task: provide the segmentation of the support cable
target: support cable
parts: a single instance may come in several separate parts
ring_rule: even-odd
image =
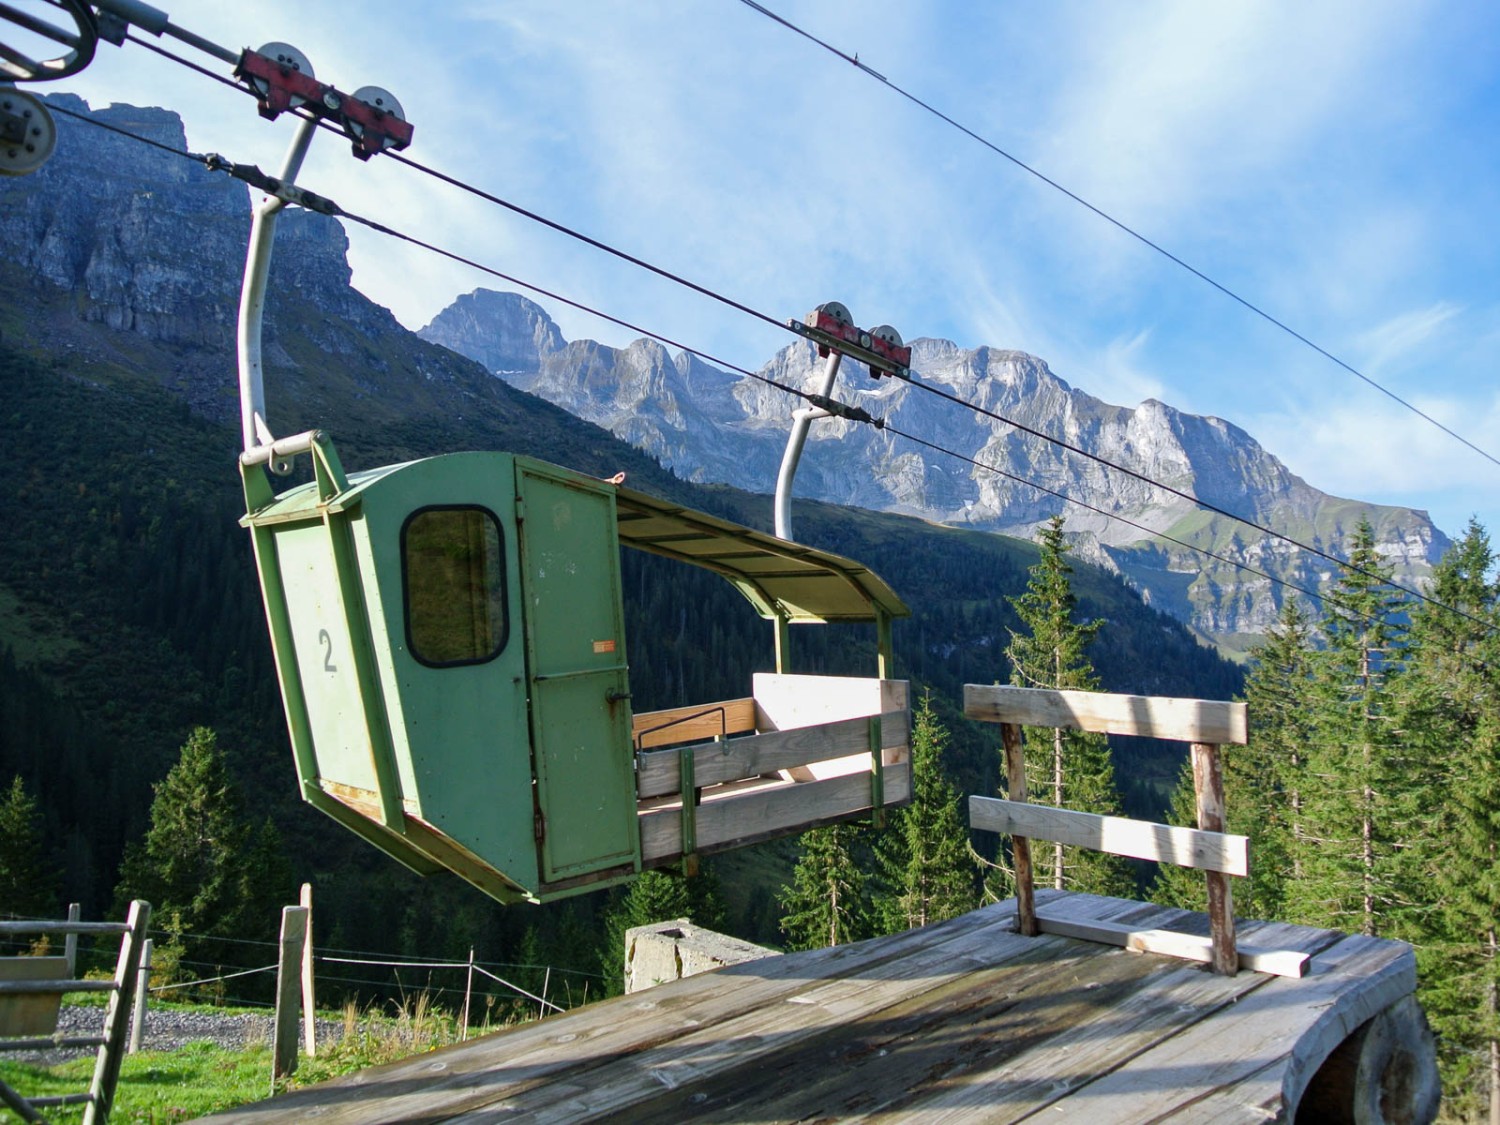
[[[1292,327],[1252,301],[1240,295],[1134,228],[1120,220],[957,120],[860,61],[857,55],[843,51],[753,0],[740,0],[744,5],[869,75],[894,92],[1065,196],[1230,299],[1392,400],[1497,466],[1500,459]]]
[[[834,403],[824,397],[788,385],[562,295],[530,283],[367,218],[343,210],[331,200],[283,183],[252,165],[235,164],[218,155],[187,152],[61,107],[52,107],[68,116],[228,174],[260,189],[328,215],[346,219],[516,285],[698,357],[853,420],[868,423],[923,444],[930,444],[897,430],[856,407]],[[908,376],[904,382],[1110,468],[1333,564],[1341,570],[1373,580],[1411,598],[1443,610],[1493,631],[1493,624],[1407,586],[1265,526],[1070,443]],[[1092,506],[935,444],[933,448],[1130,525],[1156,538],[1167,539],[1207,557],[1223,561],[1314,597],[1329,598],[1329,594],[1316,594],[1296,584],[1145,527],[1126,518]],[[687,284],[737,307],[738,303],[688,282]],[[786,330],[786,325],[752,309],[752,314]],[[670,277],[668,272],[648,267]]]

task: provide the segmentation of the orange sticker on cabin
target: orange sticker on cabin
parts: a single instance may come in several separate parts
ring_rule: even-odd
[[[612,653],[616,651],[616,642],[612,639],[607,640],[595,640],[593,643],[593,652],[596,654]]]

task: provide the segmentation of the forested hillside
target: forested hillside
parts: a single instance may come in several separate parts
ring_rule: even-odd
[[[39,801],[49,842],[66,877],[57,892],[96,914],[108,908],[124,846],[143,832],[152,792],[194,726],[214,728],[258,815],[273,815],[293,862],[293,882],[311,878],[321,895],[320,929],[361,947],[455,950],[475,940],[493,950],[519,941],[530,924],[576,931],[594,910],[588,899],[564,908],[501,910],[454,880],[417,881],[298,802],[246,533],[240,529],[234,427],[192,411],[178,393],[126,362],[131,350],[111,347],[115,362],[42,356],[0,344],[0,413],[9,434],[2,456],[9,485],[0,498],[7,535],[0,542],[0,776],[20,775]],[[909,601],[915,614],[895,627],[899,673],[933,689],[937,711],[952,719],[963,682],[1004,679],[1003,651],[1016,620],[1004,596],[1021,590],[1035,553],[1030,544],[869,513],[810,504],[798,521],[808,541],[869,562]],[[743,695],[751,672],[772,665],[771,631],[728,585],[701,571],[627,551],[625,589],[632,687],[640,709]],[[458,417],[369,418],[357,402],[328,403],[350,468],[454,448],[505,447],[603,474],[626,470],[634,483],[748,523],[769,526],[770,499],[680,483],[603,432],[492,381],[498,402]],[[1238,689],[1239,673],[1103,573],[1083,567],[1077,579],[1085,613],[1109,620],[1094,654],[1105,683],[1116,689],[1224,697]],[[873,667],[873,638],[847,627],[794,629],[793,652],[799,667],[868,674]],[[1175,774],[1177,759],[1148,746],[1126,748],[1126,802],[1143,811],[1161,806]],[[966,791],[993,791],[998,769],[989,737],[959,722],[945,764]],[[93,326],[96,356],[117,342],[104,326]],[[323,398],[329,391],[299,388],[296,397]],[[757,869],[785,870],[784,858]]]
[[[96,916],[111,908],[125,847],[145,835],[154,794],[197,727],[212,728],[253,822],[272,817],[288,866],[282,900],[304,879],[317,885],[319,943],[444,955],[515,955],[523,948],[555,964],[594,965],[600,894],[554,907],[502,909],[449,877],[421,882],[299,802],[269,654],[235,468],[238,434],[232,330],[248,213],[244,186],[121,138],[70,124],[52,160],[36,175],[0,184],[0,460],[6,483],[0,503],[0,781],[19,775],[37,802],[45,844],[62,875],[49,893]],[[414,335],[351,287],[343,228],[327,217],[291,211],[281,221],[266,320],[266,380],[272,427],[279,433],[326,427],[350,471],[457,449],[509,449],[606,477],[625,471],[631,485],[768,530],[770,498],[686,484],[608,433],[497,379],[480,365]],[[1017,620],[1005,597],[1020,592],[1037,553],[1030,543],[934,526],[923,521],[807,503],[797,513],[802,538],[870,564],[910,603],[914,616],[896,624],[897,672],[932,690],[933,710],[953,727],[943,765],[965,791],[993,792],[999,771],[991,736],[955,718],[962,683],[1005,679],[1004,650]],[[625,592],[633,706],[641,709],[744,695],[751,672],[772,666],[771,631],[726,583],[697,570],[626,552]],[[1082,565],[1075,577],[1083,615],[1105,621],[1091,655],[1105,687],[1223,698],[1239,689],[1241,674],[1105,573]],[[725,859],[729,924],[763,940],[778,940],[773,895],[791,868],[791,844]],[[852,628],[796,628],[792,649],[797,667],[870,674],[874,639]],[[1144,745],[1119,747],[1126,808],[1159,812],[1177,773],[1176,753]],[[97,116],[174,148],[185,144],[180,120],[165,111],[115,106]]]

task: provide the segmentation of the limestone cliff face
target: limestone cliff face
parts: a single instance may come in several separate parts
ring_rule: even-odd
[[[1273,623],[1289,591],[1235,562],[1314,590],[1329,579],[1330,565],[1142,481],[894,379],[873,380],[859,365],[845,364],[835,394],[904,430],[1010,474],[993,473],[923,449],[880,430],[835,418],[816,422],[798,476],[796,495],[903,513],[1025,537],[1060,512],[1081,555],[1117,570],[1132,581],[1149,601],[1229,645],[1245,643]],[[1219,507],[1336,554],[1363,517],[1375,528],[1380,551],[1404,581],[1421,581],[1449,543],[1424,512],[1332,498],[1296,476],[1241,428],[1218,418],[1191,415],[1151,399],[1132,409],[1106,403],[1066,384],[1039,358],[1014,350],[960,347],[949,340],[915,340],[912,366],[920,379],[1009,420],[1060,439]],[[493,345],[530,363],[496,370],[502,378],[613,431],[688,478],[771,491],[794,407],[801,404],[765,383],[727,373],[644,340],[617,351],[587,340],[548,349]],[[496,327],[466,314],[462,334],[437,335],[444,312],[425,333],[482,360],[489,341],[560,339],[545,312],[522,297],[480,292],[455,304],[487,311]],[[817,390],[823,368],[811,345],[797,341],[777,353],[760,373],[780,383]],[[1042,489],[1082,500],[1101,512],[1076,507]]]
[[[340,411],[397,425],[414,416],[464,415],[481,391],[529,391],[614,432],[687,479],[771,491],[797,399],[643,339],[619,350],[589,340],[567,341],[543,308],[517,295],[478,290],[455,301],[417,336],[351,287],[344,229],[333,219],[290,209],[279,223],[265,337],[265,361],[286,431],[336,422]],[[1142,531],[1132,523],[1311,589],[1328,579],[1329,565],[1136,480],[897,380],[872,378],[849,362],[835,394],[913,434],[1012,475],[1003,476],[917,447],[885,431],[833,418],[814,423],[795,494],[1023,536],[1061,512],[1081,555],[1121,571],[1152,603],[1232,646],[1265,631],[1288,592],[1266,579]],[[249,217],[249,191],[225,175],[60,116],[58,151],[34,176],[0,181],[0,281],[68,296],[68,315],[29,314],[26,335],[42,348],[94,350],[90,358],[145,364],[203,413],[234,414],[232,340]],[[1333,498],[1297,478],[1244,431],[1220,419],[1188,415],[1153,400],[1130,409],[1105,403],[1060,380],[1042,360],[1022,352],[923,339],[914,342],[914,368],[921,381],[1336,554],[1362,517],[1375,527],[1380,550],[1404,580],[1419,581],[1448,544],[1424,513]],[[113,106],[92,116],[179,149],[186,147],[181,121],[166,110]],[[798,341],[779,351],[762,370],[778,382],[816,390],[823,368],[811,345]],[[1033,485],[1085,501],[1108,516],[1071,506]],[[80,98],[53,94],[53,104],[87,113]]]
[[[234,350],[237,309],[249,227],[251,194],[243,184],[191,161],[59,114],[57,152],[31,176],[0,180],[0,280],[15,288],[14,311],[26,318],[20,333],[41,350],[148,370],[206,416],[237,417]],[[351,408],[367,420],[400,421],[421,409],[463,411],[478,390],[514,392],[495,383],[481,366],[446,348],[424,342],[352,287],[344,228],[332,218],[290,208],[278,220],[263,338],[267,378],[279,432],[335,423]],[[118,105],[94,111],[75,95],[48,95],[47,102],[183,151],[186,139],[179,116],[166,110]]]
[[[481,289],[459,297],[418,333],[421,337],[476,360],[492,371],[527,373],[536,371],[545,358],[564,347],[565,341],[557,326],[540,306],[516,294],[503,294]]]

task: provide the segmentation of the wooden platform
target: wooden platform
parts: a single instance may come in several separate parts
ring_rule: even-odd
[[[314,1117],[321,1122],[588,1121],[611,1119],[634,1122],[859,1120],[941,1122],[1043,1120],[1115,1125],[1127,1122],[1256,1122],[1290,1119],[1320,1063],[1361,1024],[1414,992],[1416,964],[1407,944],[1289,925],[1242,923],[1246,942],[1310,953],[1309,975],[1299,980],[1244,971],[1233,977],[1215,976],[1202,966],[1054,935],[1025,938],[1013,932],[1015,905],[1007,901],[932,927],[848,946],[771,958],[707,973],[218,1115],[214,1122],[256,1123]],[[1205,933],[1204,916],[1122,900],[1039,890],[1037,907],[1048,915]]]

